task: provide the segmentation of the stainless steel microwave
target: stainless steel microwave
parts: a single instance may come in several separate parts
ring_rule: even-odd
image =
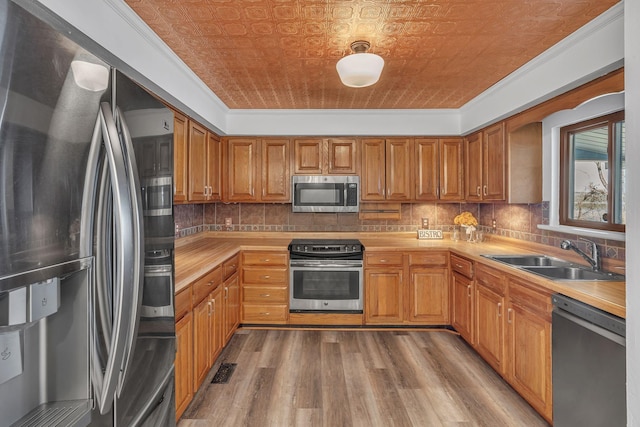
[[[293,212],[359,212],[360,187],[360,177],[355,175],[339,176],[323,176],[319,175],[305,176],[297,176],[292,176],[292,198],[293,196],[292,209]]]

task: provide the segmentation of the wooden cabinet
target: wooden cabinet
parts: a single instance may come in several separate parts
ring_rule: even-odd
[[[499,373],[504,375],[505,371],[504,362],[505,358],[504,331],[505,295],[506,283],[501,273],[482,264],[478,264],[475,273],[476,286],[475,297],[475,344],[477,352]]]
[[[414,141],[415,151],[415,200],[422,201],[434,201],[438,200],[449,201],[464,200],[464,165],[463,161],[464,147],[463,138],[419,138]]]
[[[189,121],[188,127],[189,131],[188,144],[189,174],[188,201],[199,202],[217,201],[221,199],[221,173],[222,147],[219,137],[193,121]]]
[[[288,319],[289,301],[288,252],[284,251],[271,252],[261,251],[245,251],[242,255],[242,322],[252,324],[286,324]]]
[[[363,139],[361,145],[362,149],[361,172],[361,200],[366,201],[410,201],[413,196],[412,168],[414,164],[412,160],[415,154],[413,150],[413,139],[408,139],[396,138],[392,139]]]
[[[193,318],[191,310],[192,298],[191,287],[187,287],[175,296],[176,336],[175,380],[176,420],[178,420],[192,399],[194,394],[193,383]]]
[[[364,292],[365,302],[364,306],[365,322],[371,324],[375,323],[394,324],[401,324],[403,320],[403,284],[403,254],[399,252],[376,252],[365,255],[364,282]]]
[[[188,148],[187,144],[188,140],[188,129],[187,118],[180,113],[174,112],[174,134],[173,159],[174,199],[174,203],[181,203],[187,201],[188,183]]]
[[[297,139],[293,141],[293,173],[300,175],[330,174],[341,175],[357,174],[357,145],[355,139],[325,139],[318,138],[314,139]]]
[[[550,293],[515,277],[508,277],[507,331],[507,370],[506,379],[532,406],[551,423],[552,417],[552,382],[551,374],[552,370],[551,351],[551,318],[552,306]]]
[[[409,271],[408,302],[405,317],[407,322],[429,325],[446,325],[450,323],[449,312],[449,289],[448,252],[416,252],[408,254],[409,260]]]
[[[223,286],[223,307],[224,311],[223,318],[223,345],[226,345],[233,335],[239,324],[240,316],[240,284],[238,270],[238,254],[223,262],[222,269],[225,275]]]
[[[451,283],[451,293],[452,325],[466,341],[473,345],[474,341],[473,318],[474,320],[474,292],[473,269],[473,263],[468,259],[452,254],[451,259],[452,280]]]
[[[260,200],[264,202],[283,202],[290,201],[291,197],[290,166],[290,145],[288,139],[263,139],[261,142],[261,187]]]
[[[465,161],[466,201],[505,201],[505,184],[506,156],[504,122],[500,122],[465,138]]]
[[[214,350],[216,332],[218,327],[215,323],[214,304],[212,301],[212,296],[215,290],[220,287],[222,279],[222,270],[219,265],[192,285],[193,297],[193,368],[194,375],[193,392],[197,391],[207,375],[213,363],[212,353]]]
[[[225,167],[227,179],[227,190],[224,196],[224,200],[230,202],[290,202],[290,165],[289,140],[285,139],[230,138],[226,142],[226,156]]]

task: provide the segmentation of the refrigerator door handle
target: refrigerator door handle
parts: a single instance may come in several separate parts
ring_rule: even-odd
[[[108,103],[102,102],[98,118],[101,136],[100,140],[104,140],[105,166],[102,177],[109,176],[110,185],[102,184],[97,190],[103,192],[112,193],[112,198],[101,193],[98,206],[102,211],[97,214],[98,227],[97,246],[103,248],[105,253],[96,256],[96,267],[101,283],[96,283],[96,288],[110,286],[110,282],[102,282],[106,278],[111,278],[108,272],[113,268],[113,291],[111,296],[113,304],[110,308],[113,314],[111,331],[103,330],[108,349],[107,358],[103,368],[97,342],[97,331],[93,327],[94,338],[92,342],[92,379],[97,405],[102,415],[110,410],[116,393],[121,384],[123,367],[130,333],[132,328],[131,323],[137,320],[130,317],[134,303],[133,287],[128,285],[134,280],[132,276],[136,270],[134,258],[137,247],[140,243],[135,243],[133,237],[136,233],[136,221],[133,217],[133,203],[129,178],[131,171],[127,166],[125,151],[120,142],[117,128]],[[108,217],[110,211],[114,211],[113,221],[116,236],[102,235],[110,232],[103,219]],[[109,252],[113,253],[115,263],[111,263]],[[95,289],[98,294],[109,290]],[[109,315],[101,314],[101,319]]]
[[[119,107],[115,107],[114,121],[124,148],[124,155],[129,176],[129,189],[131,196],[131,211],[133,227],[132,237],[133,241],[133,270],[131,280],[131,289],[132,305],[129,313],[130,321],[122,369],[117,393],[118,397],[122,390],[133,355],[139,322],[139,312],[142,301],[144,274],[144,225],[142,219],[142,200],[141,189],[132,139],[125,119]]]

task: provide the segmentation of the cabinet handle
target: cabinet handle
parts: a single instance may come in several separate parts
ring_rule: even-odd
[[[481,195],[481,190],[480,186],[477,186],[476,195],[479,196]]]
[[[260,294],[261,297],[270,297],[270,294]]]
[[[512,309],[510,308],[508,308],[507,313],[508,314],[507,319],[508,323],[509,323],[513,322],[511,320],[511,315]]]
[[[378,262],[382,263],[386,263],[389,261],[385,259],[382,259]]]
[[[498,313],[498,317],[501,317],[501,311],[502,303],[498,303],[497,305]]]
[[[209,309],[208,311],[208,315],[211,316],[213,309],[211,301],[209,301],[208,305]]]
[[[488,189],[487,185],[484,185],[483,188],[483,195],[487,196],[488,194]]]
[[[270,275],[264,275],[260,277],[263,279],[270,279]]]
[[[457,268],[461,268],[459,269],[463,268],[463,266],[459,264],[455,264],[456,269]]]
[[[228,289],[229,291],[228,287],[225,287],[225,293],[224,298],[227,299],[228,299]]]
[[[270,312],[261,312],[260,315],[262,315],[266,316],[270,315]]]
[[[216,307],[215,309],[215,301],[216,303],[215,299],[213,299],[211,300],[212,306],[212,310],[215,314]]]
[[[214,283],[214,281],[210,281],[209,283],[208,281],[208,286],[212,286]]]
[[[263,259],[260,261],[265,262],[270,262],[270,259]]]
[[[468,291],[468,297],[471,297],[471,285],[468,285],[467,289]]]

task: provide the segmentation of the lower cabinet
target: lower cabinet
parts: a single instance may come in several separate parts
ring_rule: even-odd
[[[500,272],[480,264],[476,268],[475,275],[476,279],[475,298],[475,344],[477,352],[499,373],[504,376],[505,370],[504,364],[505,356],[505,344],[504,321],[506,284],[503,276]]]
[[[451,321],[452,325],[461,336],[470,344],[474,344],[474,294],[475,284],[473,278],[473,262],[467,259],[453,254],[451,256],[451,268],[452,272],[451,287],[451,304],[452,316]]]
[[[449,291],[448,252],[417,251],[415,252],[376,252],[365,254],[365,268],[364,272],[365,324],[401,324],[444,325],[449,324]]]
[[[206,377],[212,365],[212,357],[213,341],[218,325],[215,324],[214,303],[211,296],[222,286],[222,270],[219,265],[192,285],[193,293],[193,359],[194,375],[193,390],[196,392]]]
[[[274,251],[270,252],[262,251],[245,251],[242,255],[242,322],[250,324],[287,324],[289,312],[288,261],[288,251]]]
[[[551,315],[552,309],[551,296],[549,292],[514,277],[508,277],[509,295],[507,307],[507,381],[544,417],[550,422],[552,421],[552,376],[551,341]]]
[[[193,372],[193,329],[192,314],[190,311],[176,323],[176,347],[175,370],[175,389],[176,411],[176,420],[178,420],[193,398],[193,388],[192,384]]]

